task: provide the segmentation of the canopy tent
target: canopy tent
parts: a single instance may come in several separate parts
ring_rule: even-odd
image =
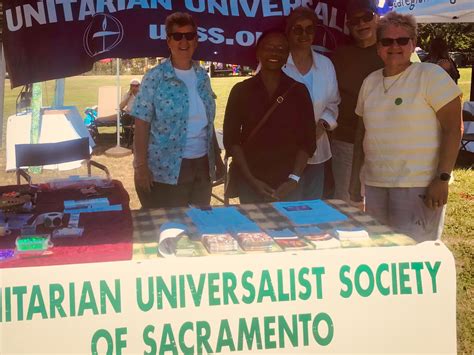
[[[305,0],[284,0],[277,2],[258,0],[187,1],[155,0],[87,0],[65,1],[3,0],[4,19],[3,24],[3,36],[6,62],[12,86],[76,75],[91,69],[94,62],[104,58],[130,58],[168,55],[164,25],[164,20],[171,12],[184,11],[191,13],[197,20],[199,27],[199,44],[196,59],[248,65],[256,64],[252,47],[263,30],[281,25],[285,16],[295,7],[306,5],[312,7],[323,24],[318,32],[315,45],[331,50],[344,41],[348,32],[345,26],[345,7],[348,0],[327,0],[316,2]],[[381,14],[391,10],[415,15],[419,22],[474,22],[474,0],[377,0]]]
[[[400,13],[414,15],[419,23],[459,23],[474,22],[474,0],[394,0],[392,6],[393,11]]]
[[[304,5],[312,8],[323,23],[317,32],[315,47],[329,51],[346,41],[348,31],[345,25],[345,7],[348,0],[329,0],[314,2],[307,0],[282,0],[278,2],[259,0],[223,0],[218,2],[209,0],[186,1],[158,0],[87,0],[64,1],[3,0],[3,40],[6,61],[12,87],[29,83],[61,78],[79,74],[91,69],[94,62],[104,58],[129,58],[168,55],[164,25],[164,18],[174,11],[188,11],[197,19],[200,44],[196,55],[198,59],[248,65],[256,64],[252,47],[263,30],[282,25],[285,16],[295,7]],[[474,0],[377,0],[381,15],[392,10],[415,15],[420,22],[474,22]]]

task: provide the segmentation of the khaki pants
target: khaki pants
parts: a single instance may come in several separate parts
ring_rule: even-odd
[[[366,211],[380,222],[389,226],[396,231],[408,235],[419,242],[430,240],[437,240],[441,238],[444,224],[446,205],[433,210],[426,207],[421,196],[425,196],[426,188],[391,188],[368,186],[366,185],[365,195],[366,199]]]

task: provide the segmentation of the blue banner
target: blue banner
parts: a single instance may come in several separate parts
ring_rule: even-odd
[[[252,66],[256,64],[254,46],[259,36],[264,30],[284,25],[284,17],[290,13],[291,9],[300,6],[310,6],[323,22],[316,32],[315,47],[322,51],[330,51],[347,39],[345,27],[345,0],[329,0],[317,3],[310,0],[113,0],[4,0],[4,14],[3,31],[6,62],[13,87],[29,83],[76,75],[91,69],[94,62],[104,58],[131,58],[169,55],[164,26],[165,18],[173,12],[182,11],[190,13],[198,24],[199,44],[195,59]]]

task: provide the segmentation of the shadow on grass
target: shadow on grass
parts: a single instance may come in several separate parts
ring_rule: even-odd
[[[105,151],[109,149],[110,148],[115,147],[117,143],[117,135],[114,133],[100,133],[96,139],[95,138],[96,145],[94,148],[92,155],[95,156],[100,156],[105,155]],[[126,148],[131,149],[132,147],[128,145],[126,140],[121,137],[120,144],[122,147]]]

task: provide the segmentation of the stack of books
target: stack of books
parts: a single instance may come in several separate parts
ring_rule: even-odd
[[[227,233],[222,234],[203,234],[201,239],[203,244],[210,253],[216,253],[238,251],[238,243],[231,235]]]
[[[245,233],[237,233],[237,238],[238,242],[242,248],[246,251],[270,251],[273,249],[274,243],[273,239],[267,234],[263,232],[249,232]]]

